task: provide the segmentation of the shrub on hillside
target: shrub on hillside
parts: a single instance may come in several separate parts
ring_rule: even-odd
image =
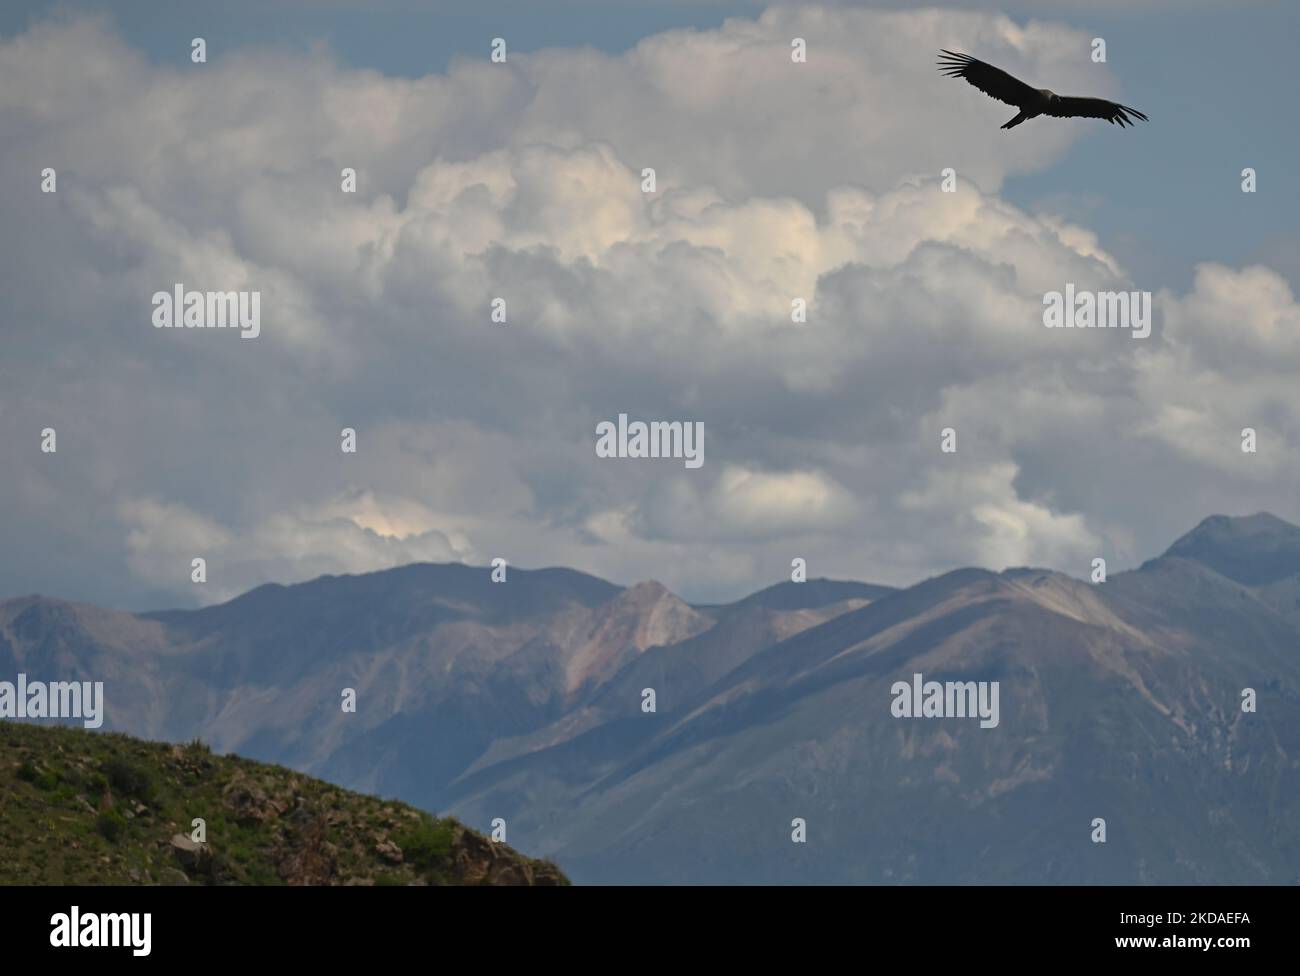
[[[96,828],[101,835],[111,843],[116,843],[125,831],[127,824],[121,813],[114,809],[99,812],[96,822]]]
[[[423,821],[393,839],[401,850],[406,861],[421,870],[437,865],[450,854],[454,835],[453,825],[449,822],[429,819]]]
[[[133,798],[146,804],[152,800],[154,793],[154,782],[152,776],[148,771],[121,758],[112,758],[105,763],[104,773],[114,792],[120,796]]]

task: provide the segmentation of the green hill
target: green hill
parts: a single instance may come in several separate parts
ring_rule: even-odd
[[[555,864],[530,859],[450,819],[441,819],[401,803],[354,793],[284,768],[212,753],[203,743],[177,746],[73,728],[1,721],[0,734],[0,884],[569,884]],[[192,841],[194,818],[205,820],[206,843]]]

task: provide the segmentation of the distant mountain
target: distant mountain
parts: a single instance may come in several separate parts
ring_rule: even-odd
[[[731,610],[755,606],[776,610],[798,610],[818,608],[855,599],[865,601],[877,600],[896,591],[892,587],[849,581],[840,581],[821,578],[798,583],[787,581],[770,586],[747,597],[735,604],[725,605],[723,609]]]
[[[423,564],[356,576],[325,577],[293,586],[265,585],[218,607],[134,615],[34,596],[0,602],[0,676],[23,671],[50,681],[89,673],[106,684],[106,728],[176,742],[199,736],[216,748],[291,766],[351,787],[403,797],[434,810],[443,805],[448,784],[491,750],[534,735],[569,716],[581,716],[635,660],[660,645],[675,645],[717,629],[729,639],[703,652],[678,680],[722,674],[740,657],[862,601],[862,583],[830,595],[818,581],[806,591],[807,601],[785,598],[786,610],[746,604],[696,609],[654,582],[623,588],[569,569],[510,570],[507,583],[493,583],[487,568]],[[357,691],[357,713],[343,713],[339,698],[344,687]]]
[[[492,583],[487,569],[429,565],[257,590],[217,608],[131,616],[34,597],[0,602],[0,670],[105,680],[109,727],[180,741],[195,737],[367,791],[390,794],[482,827],[504,817],[513,843],[556,860],[578,881],[1206,883],[1300,882],[1300,530],[1270,515],[1209,518],[1158,558],[1096,586],[1043,569],[957,570],[901,590],[830,580],[778,584],[730,605],[690,606],[655,582],[622,588],[570,570],[510,571],[509,583]],[[895,718],[893,688],[921,673],[925,680],[998,683],[1000,716],[994,728],[963,718]],[[338,708],[344,687],[357,690],[357,714]],[[791,843],[795,819],[806,823],[807,843]],[[1097,818],[1106,823],[1106,843],[1091,840]],[[1255,711],[1242,710],[1244,690],[1254,693]]]
[[[629,716],[521,761],[488,767],[457,783],[450,807],[473,822],[493,810],[584,880],[763,882],[1231,882],[1300,880],[1300,671],[1296,631],[1234,583],[1203,577],[1192,600],[1186,572],[1167,569],[1123,575],[1098,588],[1049,572],[956,571],[839,617],[754,654],[727,676],[650,716]],[[1001,714],[996,730],[963,720],[899,720],[890,715],[891,685],[918,672],[933,680],[999,681]],[[1193,601],[1215,623],[1174,623]],[[1258,691],[1259,713],[1242,714],[1240,692],[1248,686]],[[791,844],[789,827],[796,816],[807,822],[808,845]],[[1107,843],[1092,844],[1089,825],[1099,816],[1108,822]]]
[[[214,755],[201,743],[173,746],[67,728],[0,721],[0,849],[0,884],[492,884],[563,885],[569,882],[553,864],[529,859],[449,819],[440,820],[401,803],[358,795],[283,768]],[[194,817],[203,818],[203,834],[195,841]]]
[[[1264,585],[1300,573],[1300,529],[1267,513],[1260,513],[1249,517],[1233,518],[1214,516],[1206,519],[1192,531],[1175,542],[1165,554],[1166,558],[1182,558],[1197,562],[1227,578],[1248,586]]]

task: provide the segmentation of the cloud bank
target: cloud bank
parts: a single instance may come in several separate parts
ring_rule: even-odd
[[[931,64],[939,46],[974,50],[1017,73],[1111,96],[1120,90],[1078,29],[986,13],[782,7],[711,30],[660,33],[618,57],[576,48],[454,63],[448,73],[412,80],[340,67],[327,52],[211,51],[209,63],[180,69],[150,64],[104,20],[47,20],[0,44],[0,206],[8,228],[0,271],[6,353],[0,364],[1,501],[12,525],[0,572],[5,595],[40,590],[134,608],[221,600],[258,584],[428,560],[574,566],[622,582],[654,577],[696,599],[728,598],[785,576],[795,555],[808,559],[809,573],[903,583],[958,565],[1046,564],[1082,576],[1096,554],[1119,566],[1144,558],[1209,512],[1265,509],[1295,519],[1297,303],[1284,278],[1264,267],[1201,266],[1187,294],[1157,293],[1153,336],[1042,328],[1042,294],[1060,288],[1141,289],[1085,226],[1011,206],[997,195],[1008,176],[1049,167],[1091,128],[1048,121],[1010,143],[997,126],[1009,112],[941,78]],[[215,330],[153,330],[148,296],[177,282],[196,288],[262,292],[262,336],[248,343]],[[595,425],[618,416],[704,423],[707,463],[696,472],[672,462],[597,459]],[[1240,453],[1242,427],[1259,429],[1259,454]],[[208,559],[209,584],[190,583],[190,559]],[[58,170],[58,193],[40,193],[42,168]],[[791,38],[808,40],[808,63],[790,61]],[[58,453],[39,451],[44,427],[58,430]],[[939,452],[943,428],[957,429],[957,453]],[[358,193],[340,192],[342,168],[356,169]],[[339,451],[343,427],[357,430],[357,453]],[[942,192],[940,172],[955,169],[957,192]],[[656,170],[656,192],[641,192],[645,167]],[[507,322],[491,321],[493,300],[504,299]],[[806,322],[791,322],[794,300],[806,303]]]

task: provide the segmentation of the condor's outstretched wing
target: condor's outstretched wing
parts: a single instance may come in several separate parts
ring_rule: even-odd
[[[1004,71],[970,56],[944,49],[942,58],[937,62],[941,71],[950,77],[961,77],[986,94],[1005,103],[1019,107],[1027,105],[1040,97],[1037,90]]]
[[[1055,117],[1087,117],[1106,119],[1109,123],[1133,126],[1133,117],[1148,122],[1148,117],[1138,110],[1103,99],[1086,97],[1061,96],[1044,107],[1045,114]]]

